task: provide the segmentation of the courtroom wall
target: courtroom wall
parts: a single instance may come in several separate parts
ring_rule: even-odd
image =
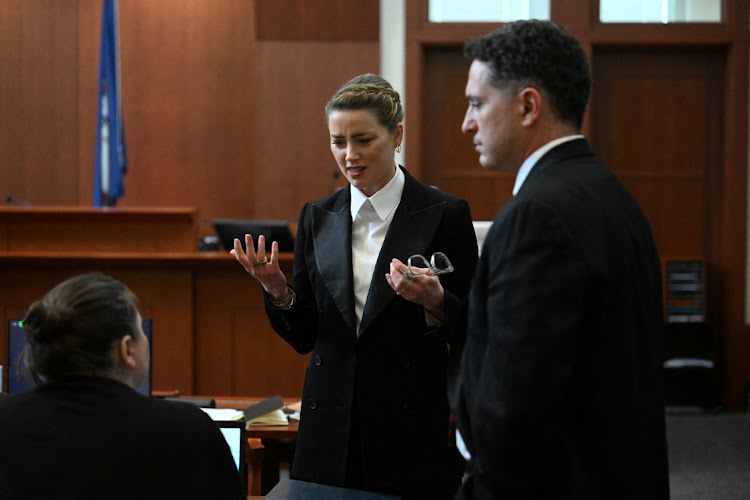
[[[209,219],[219,217],[296,219],[303,202],[326,195],[331,190],[334,168],[322,112],[327,100],[343,81],[363,72],[378,72],[378,2],[354,2],[315,0],[254,1],[250,0],[163,0],[157,1],[119,0],[122,96],[128,167],[121,206],[197,206],[202,232],[211,232]],[[0,139],[0,195],[16,197],[36,205],[91,205],[92,197],[101,7],[101,0],[5,0],[0,3]]]

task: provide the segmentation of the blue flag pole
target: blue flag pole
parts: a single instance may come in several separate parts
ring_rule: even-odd
[[[127,171],[120,92],[119,49],[117,8],[117,0],[103,0],[100,54],[100,71],[98,83],[98,107],[94,167],[93,206],[115,206],[117,199],[124,194],[123,174]]]

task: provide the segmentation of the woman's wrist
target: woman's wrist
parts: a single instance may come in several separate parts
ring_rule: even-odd
[[[440,293],[431,299],[430,303],[424,304],[425,309],[432,315],[436,318],[442,321],[444,316],[445,300],[444,290],[441,286]]]
[[[287,285],[282,289],[281,289],[276,293],[270,292],[272,291],[266,290],[272,302],[276,303],[281,302],[288,298],[291,292]]]
[[[271,302],[273,306],[277,309],[283,310],[287,310],[291,308],[294,304],[296,300],[296,293],[288,287],[284,290],[287,292],[284,297],[280,299],[270,294]]]
[[[268,294],[272,301],[277,302],[282,301],[287,298],[290,291],[287,280],[282,277],[281,279],[277,280],[273,280],[269,283],[265,282],[260,282],[263,287],[264,291]]]

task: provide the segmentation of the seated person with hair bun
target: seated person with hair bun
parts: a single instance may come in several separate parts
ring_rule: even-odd
[[[94,273],[77,276],[60,283],[29,308],[23,322],[28,343],[21,354],[21,375],[31,376],[37,386],[32,390],[0,399],[0,499],[64,498],[190,498],[235,499],[244,498],[240,478],[228,446],[216,424],[199,408],[186,403],[172,402],[145,397],[135,390],[147,375],[150,355],[148,341],[142,330],[136,297],[123,283],[103,275]]]

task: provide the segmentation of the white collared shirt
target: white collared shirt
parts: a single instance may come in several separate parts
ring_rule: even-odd
[[[391,222],[395,214],[396,209],[400,202],[405,183],[405,176],[400,168],[396,167],[396,172],[393,178],[387,184],[371,197],[367,197],[358,189],[350,184],[351,202],[350,207],[352,219],[352,257],[354,294],[356,321],[356,329],[358,333],[376,262]]]
[[[532,153],[522,164],[517,174],[513,190],[513,195],[515,196],[521,188],[526,179],[533,168],[541,157],[550,150],[555,147],[566,142],[585,137],[580,134],[574,134],[554,139]]]

